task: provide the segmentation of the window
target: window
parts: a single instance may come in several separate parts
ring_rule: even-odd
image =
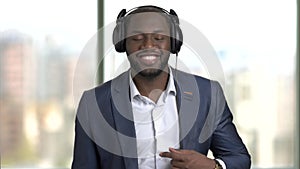
[[[97,0],[84,1],[60,0],[27,0],[23,1],[13,0],[1,0],[0,5],[0,128],[1,168],[7,168],[69,168],[71,162],[73,145],[75,108],[81,91],[74,91],[74,86],[84,90],[95,86],[91,82],[95,82],[96,73],[103,74],[105,82],[129,67],[125,54],[115,53],[111,40],[111,35],[118,12],[124,8],[128,10],[134,7],[147,4],[160,6],[168,10],[172,8],[176,11],[181,21],[184,37],[191,36],[189,31],[191,27],[197,29],[197,33],[213,51],[220,66],[217,73],[210,70],[204,54],[197,51],[204,45],[193,44],[189,41],[185,41],[178,58],[178,68],[189,72],[220,81],[223,87],[229,105],[234,115],[234,121],[244,141],[252,156],[252,168],[297,168],[299,155],[299,145],[296,146],[299,121],[294,120],[300,117],[296,113],[296,83],[296,59],[296,19],[297,14],[296,1],[274,0],[249,0],[245,1],[233,0],[221,1],[215,0],[184,3],[178,0],[173,0],[170,7],[170,1],[154,0],[128,0],[122,1],[112,0],[104,2],[104,30],[105,35],[104,60],[104,72],[97,72],[97,58],[84,59],[81,52],[90,39],[94,39],[97,29],[97,16],[97,10],[102,10],[101,6],[97,9]],[[169,64],[174,66],[175,60],[173,55]]]

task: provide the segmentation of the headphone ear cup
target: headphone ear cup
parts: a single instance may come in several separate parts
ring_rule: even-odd
[[[175,48],[177,54],[180,50],[183,43],[183,38],[182,31],[178,24],[176,24],[175,27],[175,39],[173,40],[175,40],[174,44],[175,42]]]
[[[171,44],[170,51],[173,55],[174,54],[176,53],[176,30],[174,22],[172,17],[174,16],[170,16],[171,23],[170,26],[171,27],[170,30],[170,46]]]
[[[115,50],[120,53],[125,52],[125,50],[124,29],[123,23],[122,21],[118,21],[116,27],[114,28],[113,35],[113,43],[115,47]]]
[[[113,35],[113,43],[115,47],[115,50],[120,53],[125,52],[126,49],[125,44],[125,35],[124,20],[123,16],[124,17],[126,13],[126,9],[122,9],[118,15],[116,23],[117,23],[116,27],[114,28]]]
[[[174,54],[178,53],[180,51],[183,41],[183,37],[182,32],[179,26],[180,25],[174,24],[176,25],[172,24],[173,25],[171,29],[171,48],[170,52]]]
[[[180,51],[183,41],[183,36],[182,31],[179,25],[179,19],[176,13],[173,9],[170,9],[170,15],[172,23],[171,24],[171,53],[176,54]]]

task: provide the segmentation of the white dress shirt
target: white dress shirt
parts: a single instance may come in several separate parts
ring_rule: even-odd
[[[169,147],[179,148],[179,133],[178,114],[176,104],[176,91],[173,79],[172,73],[171,72],[166,90],[160,95],[157,104],[147,97],[141,95],[137,89],[131,77],[130,80],[130,90],[132,107],[135,127],[137,143],[138,165],[140,169],[170,169],[170,159],[160,157],[159,154],[161,152],[169,151]]]

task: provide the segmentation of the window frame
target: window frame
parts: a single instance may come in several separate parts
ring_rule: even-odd
[[[300,128],[300,107],[299,103],[300,99],[300,52],[299,48],[300,42],[300,18],[299,20],[300,13],[299,8],[300,10],[300,0],[297,0],[297,5],[296,9],[297,13],[297,26],[296,31],[297,29],[296,36],[297,34],[296,49],[296,70],[295,74],[296,86],[296,113],[295,118],[296,116],[295,134],[295,149],[296,147],[295,156],[295,168],[300,168],[300,164],[299,163],[300,159],[299,155],[300,149],[299,143],[300,144],[299,140],[300,138],[299,131],[298,131]]]

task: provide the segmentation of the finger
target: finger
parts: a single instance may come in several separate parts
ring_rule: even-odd
[[[169,150],[171,153],[178,154],[183,154],[183,151],[180,149],[169,148]]]
[[[171,153],[170,151],[171,157],[173,160],[181,161],[184,161],[185,157],[185,154],[183,154],[177,151],[178,150],[173,151],[173,149]]]
[[[158,154],[162,157],[172,158],[172,154],[169,152],[162,152]]]
[[[175,149],[170,147],[169,150],[170,152],[179,153],[180,153],[180,149]]]
[[[174,160],[183,161],[184,158],[182,154],[179,153],[179,154],[175,152],[162,152],[159,154],[161,157],[165,157],[170,158]]]
[[[190,154],[194,152],[193,150],[179,149],[169,148],[170,152],[180,154]]]
[[[171,157],[172,153],[179,153],[181,152],[173,148],[169,148],[169,151],[171,152],[161,152],[159,155],[162,157],[167,157],[172,158],[172,155]]]

